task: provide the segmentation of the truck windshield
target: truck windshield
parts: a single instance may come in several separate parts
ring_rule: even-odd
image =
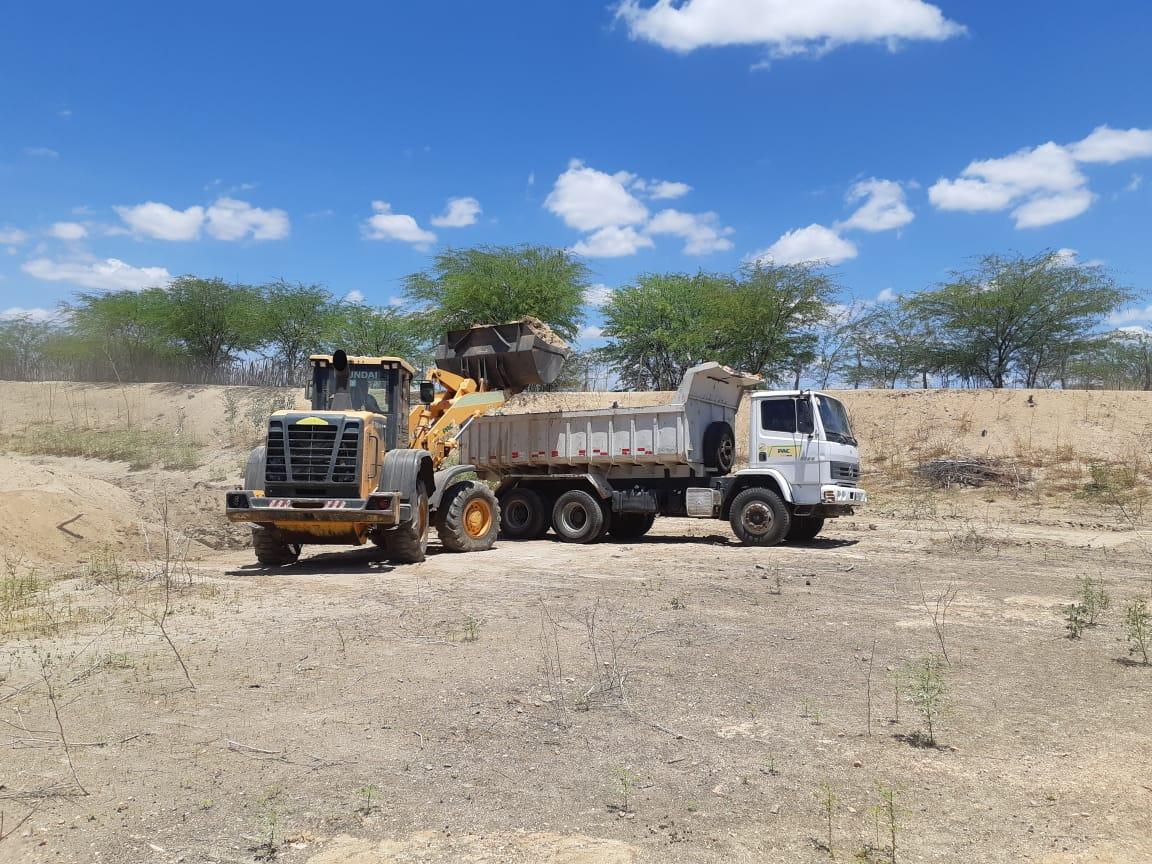
[[[817,395],[815,398],[823,427],[828,440],[844,443],[854,446],[858,443],[852,432],[846,410],[840,401],[824,395]]]

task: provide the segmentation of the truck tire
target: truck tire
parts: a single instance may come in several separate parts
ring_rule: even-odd
[[[552,520],[554,528],[561,541],[575,543],[592,543],[601,538],[605,531],[607,519],[604,509],[598,500],[590,493],[581,489],[575,489],[564,493],[558,498],[553,509]]]
[[[735,440],[732,428],[727,422],[717,421],[710,424],[705,430],[703,441],[703,460],[705,467],[718,476],[727,475],[733,468],[735,461]]]
[[[609,532],[613,538],[620,540],[635,540],[645,535],[652,527],[656,518],[654,514],[622,513],[612,514]]]
[[[285,566],[296,562],[301,554],[302,548],[300,544],[289,544],[283,541],[275,529],[253,524],[251,529],[253,545],[257,560],[263,565],[272,567]]]
[[[436,526],[438,536],[443,547],[450,552],[476,552],[492,549],[500,526],[500,507],[493,492],[483,482],[467,480],[455,483],[445,490],[437,511]]]
[[[389,560],[394,563],[405,564],[419,563],[425,560],[430,528],[429,499],[423,480],[417,482],[416,489],[410,500],[412,511],[412,517],[410,521],[380,535],[380,545],[383,547]]]
[[[825,516],[791,516],[791,524],[787,536],[787,541],[791,543],[804,543],[812,541],[818,536],[825,524]]]
[[[779,544],[788,535],[791,523],[790,513],[781,497],[773,490],[760,487],[752,487],[744,490],[737,494],[730,507],[730,524],[735,535],[744,545],[771,546]]]
[[[511,540],[532,540],[542,538],[547,532],[550,523],[546,505],[542,497],[532,488],[518,487],[503,495],[500,502],[501,516],[501,534]]]

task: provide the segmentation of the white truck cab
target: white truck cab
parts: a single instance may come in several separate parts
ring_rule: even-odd
[[[812,507],[832,516],[839,507],[867,504],[867,493],[859,488],[860,462],[858,443],[853,434],[847,412],[841,401],[824,393],[811,391],[760,391],[750,393],[749,430],[749,468],[737,472],[737,476],[763,474],[775,479],[785,500],[798,508]]]

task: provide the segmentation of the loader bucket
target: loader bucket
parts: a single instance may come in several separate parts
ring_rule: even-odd
[[[570,349],[544,325],[534,319],[525,319],[517,322],[476,326],[465,330],[450,331],[435,351],[435,363],[441,369],[468,378],[487,381],[488,388],[519,392],[529,386],[550,384],[557,379]]]

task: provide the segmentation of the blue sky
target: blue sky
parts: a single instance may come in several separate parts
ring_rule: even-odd
[[[0,311],[49,309],[76,290],[135,288],[186,272],[260,283],[275,278],[325,283],[336,293],[384,305],[400,296],[400,280],[445,244],[542,242],[583,251],[599,284],[611,289],[646,271],[732,270],[751,257],[828,259],[847,292],[862,300],[923,289],[981,253],[1070,249],[1082,260],[1103,262],[1140,292],[1152,282],[1152,6],[1145,0],[1111,0],[1106,4],[973,0],[631,0],[626,3],[446,0],[439,3],[24,3],[9,8],[0,37]],[[1148,323],[1152,309],[1137,309],[1123,323]]]

